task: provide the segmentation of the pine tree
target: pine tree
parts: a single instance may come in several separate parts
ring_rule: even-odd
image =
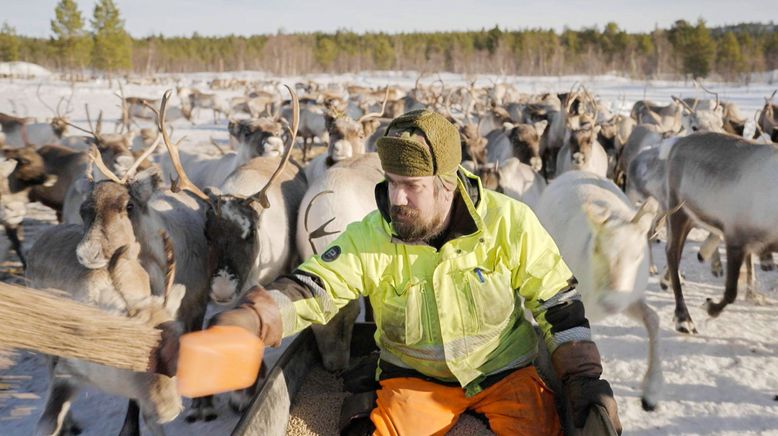
[[[743,69],[743,58],[740,45],[735,35],[732,31],[728,31],[724,35],[719,44],[717,59],[717,71],[723,75],[728,80],[734,80]]]
[[[15,29],[6,22],[5,21],[0,29],[0,61],[15,61],[19,60],[19,54],[20,42]]]
[[[670,40],[674,48],[681,58],[683,67],[682,69],[685,74],[690,74],[694,77],[705,77],[710,73],[715,54],[716,47],[706,26],[704,20],[699,19],[697,25],[693,27],[683,20],[678,20],[670,31]]]
[[[94,35],[93,64],[96,68],[110,73],[120,70],[129,70],[132,66],[131,52],[132,48],[132,41],[124,28],[124,22],[120,17],[120,12],[112,0],[100,0],[96,3],[91,23]]]
[[[52,42],[57,52],[57,56],[61,66],[68,69],[79,68],[83,69],[89,62],[91,46],[91,40],[84,29],[84,21],[80,12],[74,0],[61,0],[55,8],[55,19],[51,20],[51,28],[54,38]]]

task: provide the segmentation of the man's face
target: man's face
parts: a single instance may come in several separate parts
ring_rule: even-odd
[[[390,216],[395,230],[400,239],[409,242],[428,241],[444,231],[453,196],[453,192],[444,188],[440,182],[436,182],[436,176],[410,177],[386,173],[390,206]]]

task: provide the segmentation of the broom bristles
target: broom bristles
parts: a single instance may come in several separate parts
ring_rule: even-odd
[[[142,372],[148,369],[150,353],[158,346],[160,339],[160,330],[129,317],[108,313],[96,307],[77,302],[60,291],[52,290],[44,291],[0,282],[0,346],[25,349],[57,356],[81,359],[108,366]]]

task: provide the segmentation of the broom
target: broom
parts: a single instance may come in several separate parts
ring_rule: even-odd
[[[0,347],[25,349],[56,356],[80,359],[113,367],[142,372],[148,370],[150,353],[158,346],[161,336],[161,331],[140,321],[124,316],[107,313],[99,308],[75,301],[59,290],[40,290],[0,282]]]

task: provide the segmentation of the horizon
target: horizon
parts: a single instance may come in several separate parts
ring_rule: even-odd
[[[533,29],[553,30],[558,33],[566,29],[577,31],[594,28],[602,30],[608,22],[615,22],[621,30],[631,33],[647,33],[657,28],[668,29],[679,19],[694,23],[703,18],[709,28],[749,23],[774,24],[778,18],[778,10],[772,17],[762,12],[774,10],[773,2],[761,0],[746,0],[738,3],[722,0],[701,1],[681,0],[656,0],[649,5],[644,2],[608,0],[559,0],[510,2],[506,0],[485,0],[473,9],[471,3],[463,0],[432,0],[424,1],[398,0],[390,5],[381,3],[373,5],[357,0],[338,0],[327,4],[331,6],[320,11],[320,3],[312,0],[289,0],[258,5],[248,0],[227,0],[217,3],[204,0],[173,0],[162,2],[151,0],[115,0],[128,33],[134,38],[162,35],[166,37],[190,37],[195,33],[204,37],[247,36],[346,31],[360,34],[369,33],[400,34],[405,33],[464,32],[479,31],[497,26],[503,31],[517,31]],[[31,0],[14,4],[12,14],[2,20],[16,29],[18,35],[36,38],[52,37],[50,26],[57,0]],[[76,1],[88,31],[91,27],[90,21],[96,0]],[[425,17],[434,14],[436,18],[433,24],[425,22]],[[239,22],[230,21],[231,16],[241,16]],[[265,20],[267,16],[273,16],[272,23]],[[150,14],[149,9],[159,12]],[[0,5],[11,2],[3,0]]]

